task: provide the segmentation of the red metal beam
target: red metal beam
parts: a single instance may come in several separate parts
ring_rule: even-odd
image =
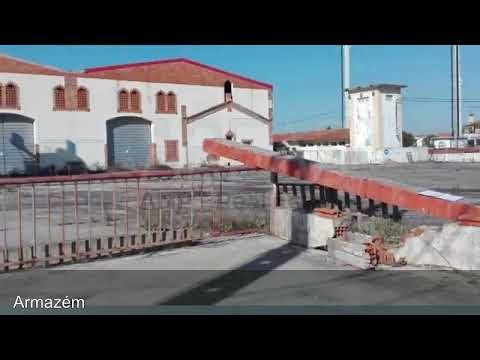
[[[275,152],[262,149],[222,139],[204,139],[203,148],[205,152],[238,161],[248,166],[256,167],[283,175],[297,178],[374,200],[447,220],[459,221],[464,224],[480,226],[480,207],[459,201],[454,202],[420,195],[414,190],[403,187],[386,184],[379,181],[353,176],[336,171],[322,169],[320,164],[309,160],[287,156],[282,156]]]
[[[0,186],[9,185],[16,185],[42,183],[82,182],[91,181],[117,180],[162,177],[184,176],[217,173],[227,173],[249,171],[255,171],[260,169],[255,167],[241,166],[223,167],[185,169],[165,170],[149,170],[135,171],[113,172],[97,174],[91,174],[64,176],[49,176],[27,177],[14,177],[0,178]]]

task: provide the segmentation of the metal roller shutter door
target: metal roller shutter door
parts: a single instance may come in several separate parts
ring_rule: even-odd
[[[107,136],[109,160],[109,166],[121,169],[143,169],[148,167],[149,157],[149,149],[151,142],[151,126],[149,121],[140,119],[128,118],[121,118],[110,121],[107,126]]]
[[[0,114],[0,138],[1,158],[0,171],[1,175],[8,175],[13,173],[24,174],[28,174],[32,172],[32,167],[34,163],[34,147],[33,120],[18,115],[8,114]]]

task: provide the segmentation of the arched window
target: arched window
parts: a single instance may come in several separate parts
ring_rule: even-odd
[[[17,90],[17,86],[14,84],[9,83],[5,87],[5,106],[9,108],[17,108],[18,106]]]
[[[170,113],[176,113],[177,111],[176,96],[173,92],[169,92],[168,94],[167,101],[167,112]]]
[[[4,106],[3,105],[3,87],[1,83],[0,84],[0,107]]]
[[[128,105],[129,101],[128,100],[128,95],[129,97],[127,90],[122,89],[122,90],[119,91],[118,100],[118,107],[119,111],[124,112],[128,112],[129,107]]]
[[[88,110],[89,108],[88,90],[86,88],[80,87],[77,91],[77,106],[79,110]]]
[[[141,111],[140,100],[140,93],[136,90],[132,90],[130,94],[131,111],[133,112],[137,112]]]
[[[66,108],[65,95],[65,90],[63,86],[57,86],[54,90],[54,108],[57,109],[64,109]]]
[[[165,94],[161,91],[159,91],[156,96],[156,103],[157,109],[156,111],[160,113],[164,113],[166,110],[166,98]]]
[[[232,86],[231,82],[227,80],[224,84],[224,98],[225,102],[232,101],[233,101],[232,90]]]

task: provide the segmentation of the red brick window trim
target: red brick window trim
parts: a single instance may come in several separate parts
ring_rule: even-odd
[[[179,160],[178,145],[178,140],[165,140],[165,161],[168,162],[178,162]]]
[[[4,87],[4,99],[1,99],[5,102],[3,104],[5,108],[15,109],[19,109],[20,108],[19,104],[18,87],[16,84],[12,83],[7,83]]]
[[[129,95],[127,90],[123,89],[118,92],[118,112],[128,112],[129,110]]]
[[[167,112],[167,108],[166,97],[165,93],[163,91],[159,91],[156,95],[156,112],[159,113],[163,113]]]
[[[78,110],[83,111],[89,111],[89,94],[88,90],[84,87],[81,87],[77,89],[77,106]]]
[[[134,89],[135,90],[131,90],[130,95],[130,103],[131,109],[130,107],[131,112],[141,112],[141,100],[140,93],[138,90]]]
[[[176,114],[177,112],[177,104],[176,97],[175,93],[171,92],[169,92],[167,96],[167,113],[172,113]]]
[[[66,110],[66,109],[65,88],[60,85],[54,88],[54,103],[53,110],[57,111],[58,110]]]

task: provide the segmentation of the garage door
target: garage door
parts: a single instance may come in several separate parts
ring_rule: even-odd
[[[34,157],[33,153],[34,147],[33,124],[33,119],[28,118],[20,115],[12,114],[0,114],[0,175],[23,174],[28,174],[32,172],[33,161]]]
[[[149,150],[151,142],[151,126],[149,121],[143,119],[126,117],[123,117],[107,121],[107,136],[108,158],[109,166],[114,168],[123,169],[143,169],[148,167],[149,159]]]

